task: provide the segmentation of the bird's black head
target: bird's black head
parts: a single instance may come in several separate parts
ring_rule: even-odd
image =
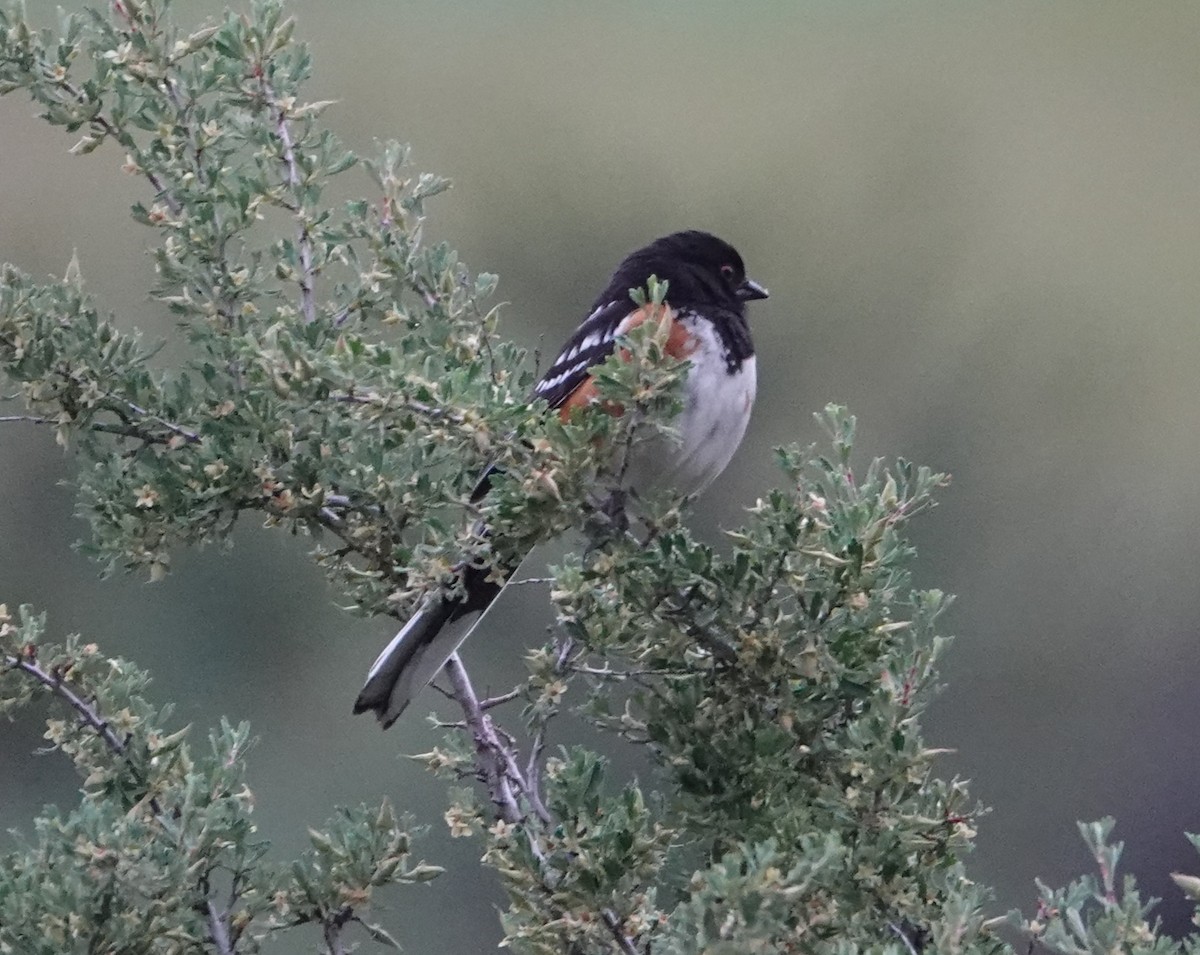
[[[741,256],[732,246],[711,234],[699,231],[685,231],[662,237],[627,256],[613,275],[606,289],[596,301],[596,307],[627,297],[630,289],[644,288],[652,275],[669,283],[667,300],[675,307],[714,305],[743,314],[746,301],[768,298],[767,290],[747,277]]]

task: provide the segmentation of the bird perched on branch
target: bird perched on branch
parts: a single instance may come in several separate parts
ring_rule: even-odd
[[[619,265],[587,315],[534,388],[533,396],[564,417],[597,399],[591,369],[612,354],[619,337],[647,320],[670,321],[664,352],[689,363],[681,411],[674,425],[680,439],[674,445],[634,451],[625,471],[624,484],[633,490],[667,486],[683,496],[700,493],[723,471],[737,449],[746,430],[756,390],[756,370],[753,344],[745,312],[746,302],[769,297],[766,289],[747,277],[742,259],[731,245],[706,232],[688,231],[665,236],[628,255]],[[377,658],[355,703],[354,713],[372,711],[387,729],[452,656],[503,588],[490,574],[469,567],[463,570],[462,591],[458,595],[431,594]],[[667,283],[667,302],[636,304],[630,290],[644,288],[652,276]]]

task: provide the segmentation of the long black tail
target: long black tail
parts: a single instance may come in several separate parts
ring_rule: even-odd
[[[437,594],[428,596],[413,616],[382,651],[370,668],[366,681],[354,704],[354,713],[373,711],[384,729],[391,726],[423,688],[429,684],[471,633],[475,625],[503,589],[482,571],[469,569],[464,576],[466,596],[456,601]]]
[[[431,682],[449,659],[470,635],[475,625],[501,592],[503,585],[496,582],[494,573],[477,567],[466,567],[462,577],[465,596],[452,600],[437,594],[427,597],[413,616],[382,651],[371,666],[365,683],[354,704],[354,714],[373,711],[384,729],[390,728],[419,692]],[[484,469],[471,495],[472,502],[479,502],[490,490],[492,477],[499,472],[493,464]],[[482,522],[475,528],[478,534],[490,533]]]

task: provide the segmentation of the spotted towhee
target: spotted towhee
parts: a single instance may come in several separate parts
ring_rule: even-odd
[[[624,487],[634,490],[668,485],[682,495],[694,495],[708,486],[727,465],[745,433],[756,391],[755,355],[744,304],[768,296],[767,290],[746,276],[742,258],[730,244],[704,232],[688,231],[662,237],[624,258],[593,307],[534,389],[533,396],[566,417],[573,409],[594,402],[597,393],[589,370],[612,354],[619,336],[651,317],[662,317],[653,305],[636,306],[629,292],[645,287],[652,275],[668,283],[665,313],[671,322],[665,352],[689,362],[681,412],[675,425],[679,440],[666,447],[649,441],[644,449],[636,448],[624,471]],[[454,653],[501,590],[493,575],[469,568],[463,571],[462,595],[431,594],[375,661],[353,708],[356,713],[372,710],[385,728],[390,726]]]

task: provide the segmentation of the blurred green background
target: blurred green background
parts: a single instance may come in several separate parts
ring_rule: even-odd
[[[317,58],[310,98],[341,100],[326,118],[355,149],[392,136],[414,143],[418,167],[453,177],[456,189],[432,208],[431,234],[451,240],[471,267],[500,273],[506,336],[553,351],[625,251],[677,227],[707,228],[733,241],[773,298],[751,312],[760,352],[760,403],[742,453],[699,508],[695,525],[712,538],[773,482],[772,445],[818,438],[810,413],[836,399],[859,415],[864,452],[903,456],[953,472],[942,506],[918,523],[918,582],[960,595],[946,625],[960,636],[944,670],[948,686],[928,720],[931,744],[956,748],[941,769],[967,776],[993,812],[983,820],[973,875],[998,889],[997,910],[1033,904],[1035,875],[1059,884],[1088,866],[1073,820],[1116,814],[1130,867],[1166,902],[1162,911],[1177,931],[1188,919],[1166,872],[1200,868],[1182,832],[1200,829],[1196,720],[1200,705],[1197,467],[1200,457],[1200,58],[1200,6],[1184,3],[752,3],[296,2],[292,5]],[[443,787],[399,754],[424,751],[439,736],[421,720],[434,695],[387,735],[348,712],[364,671],[391,628],[340,613],[297,538],[244,529],[231,552],[180,553],[166,583],[109,579],[69,548],[84,527],[72,517],[71,462],[43,430],[0,425],[0,600],[47,608],[54,632],[78,631],[151,669],[158,694],[201,730],[225,715],[249,719],[262,739],[251,761],[262,830],[282,854],[299,848],[333,803],[390,798],[436,824],[423,849],[453,871],[430,887],[403,892],[383,919],[412,950],[483,951],[494,946],[499,895],[477,871],[478,844],[445,839]],[[76,248],[90,289],[121,321],[159,339],[173,333],[164,311],[148,301],[150,236],[126,215],[147,186],[121,175],[115,149],[72,159],[70,137],[39,122],[25,99],[0,99],[0,257],[36,275],[60,274]],[[0,820],[22,829],[43,801],[72,802],[77,782],[62,758],[31,756],[41,737],[36,714],[0,730]],[[480,680],[498,686],[521,673],[520,652],[545,623],[546,594],[525,587],[468,647]],[[179,2],[179,17],[201,19],[215,5]],[[52,23],[53,4],[30,0],[30,11]]]

